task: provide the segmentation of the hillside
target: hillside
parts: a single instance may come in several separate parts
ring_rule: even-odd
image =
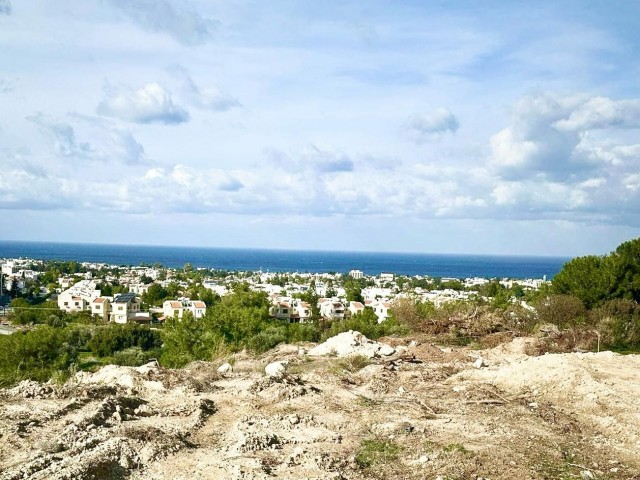
[[[519,338],[484,352],[463,347],[439,347],[417,337],[410,339],[382,339],[393,347],[350,345],[368,356],[310,355],[313,345],[285,345],[258,357],[235,354],[230,371],[218,373],[219,364],[199,362],[177,371],[152,364],[138,368],[107,366],[94,373],[80,372],[64,385],[25,383],[0,392],[0,479],[312,479],[552,479],[556,478],[619,479],[640,478],[640,418],[636,412],[640,397],[640,356],[606,352],[530,355],[536,351],[536,338]],[[288,360],[287,372],[281,377],[269,377],[263,372],[267,363]]]

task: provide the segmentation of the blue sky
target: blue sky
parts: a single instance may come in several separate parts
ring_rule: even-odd
[[[640,236],[640,77],[640,3],[628,1],[500,2],[289,1],[59,0],[0,0],[0,239],[116,243],[347,250],[573,255],[608,253],[624,240]]]

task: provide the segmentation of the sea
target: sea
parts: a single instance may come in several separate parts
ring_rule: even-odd
[[[158,263],[166,267],[181,268],[188,262],[195,268],[201,267],[232,271],[306,272],[315,273],[337,272],[346,273],[353,269],[360,270],[369,275],[377,275],[384,272],[412,276],[421,275],[425,276],[462,279],[472,277],[521,279],[526,278],[540,279],[544,278],[551,279],[569,259],[564,257],[478,255],[411,253],[287,250],[126,245],[10,241],[0,241],[0,258],[23,258],[101,263],[124,266],[152,265]]]

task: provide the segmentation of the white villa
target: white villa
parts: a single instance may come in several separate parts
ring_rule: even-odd
[[[202,301],[197,300],[195,301],[185,298],[186,299],[172,300],[168,300],[163,303],[163,314],[166,318],[171,317],[177,317],[178,319],[182,318],[185,311],[190,311],[195,318],[198,319],[204,317],[206,310],[206,304]]]
[[[74,312],[86,310],[91,310],[91,304],[94,299],[100,296],[100,290],[97,290],[95,282],[91,280],[82,280],[66,290],[59,294],[57,301],[59,309],[69,312]]]

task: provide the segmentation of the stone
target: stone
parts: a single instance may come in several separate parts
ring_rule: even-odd
[[[288,363],[287,359],[282,361],[272,362],[265,367],[265,371],[266,375],[272,378],[281,378],[285,376],[287,369]]]
[[[478,369],[489,366],[488,365],[488,364],[484,358],[480,356],[475,360],[474,365],[474,367]]]
[[[230,363],[226,362],[218,367],[217,372],[221,374],[224,374],[229,373],[233,371],[233,367]]]

